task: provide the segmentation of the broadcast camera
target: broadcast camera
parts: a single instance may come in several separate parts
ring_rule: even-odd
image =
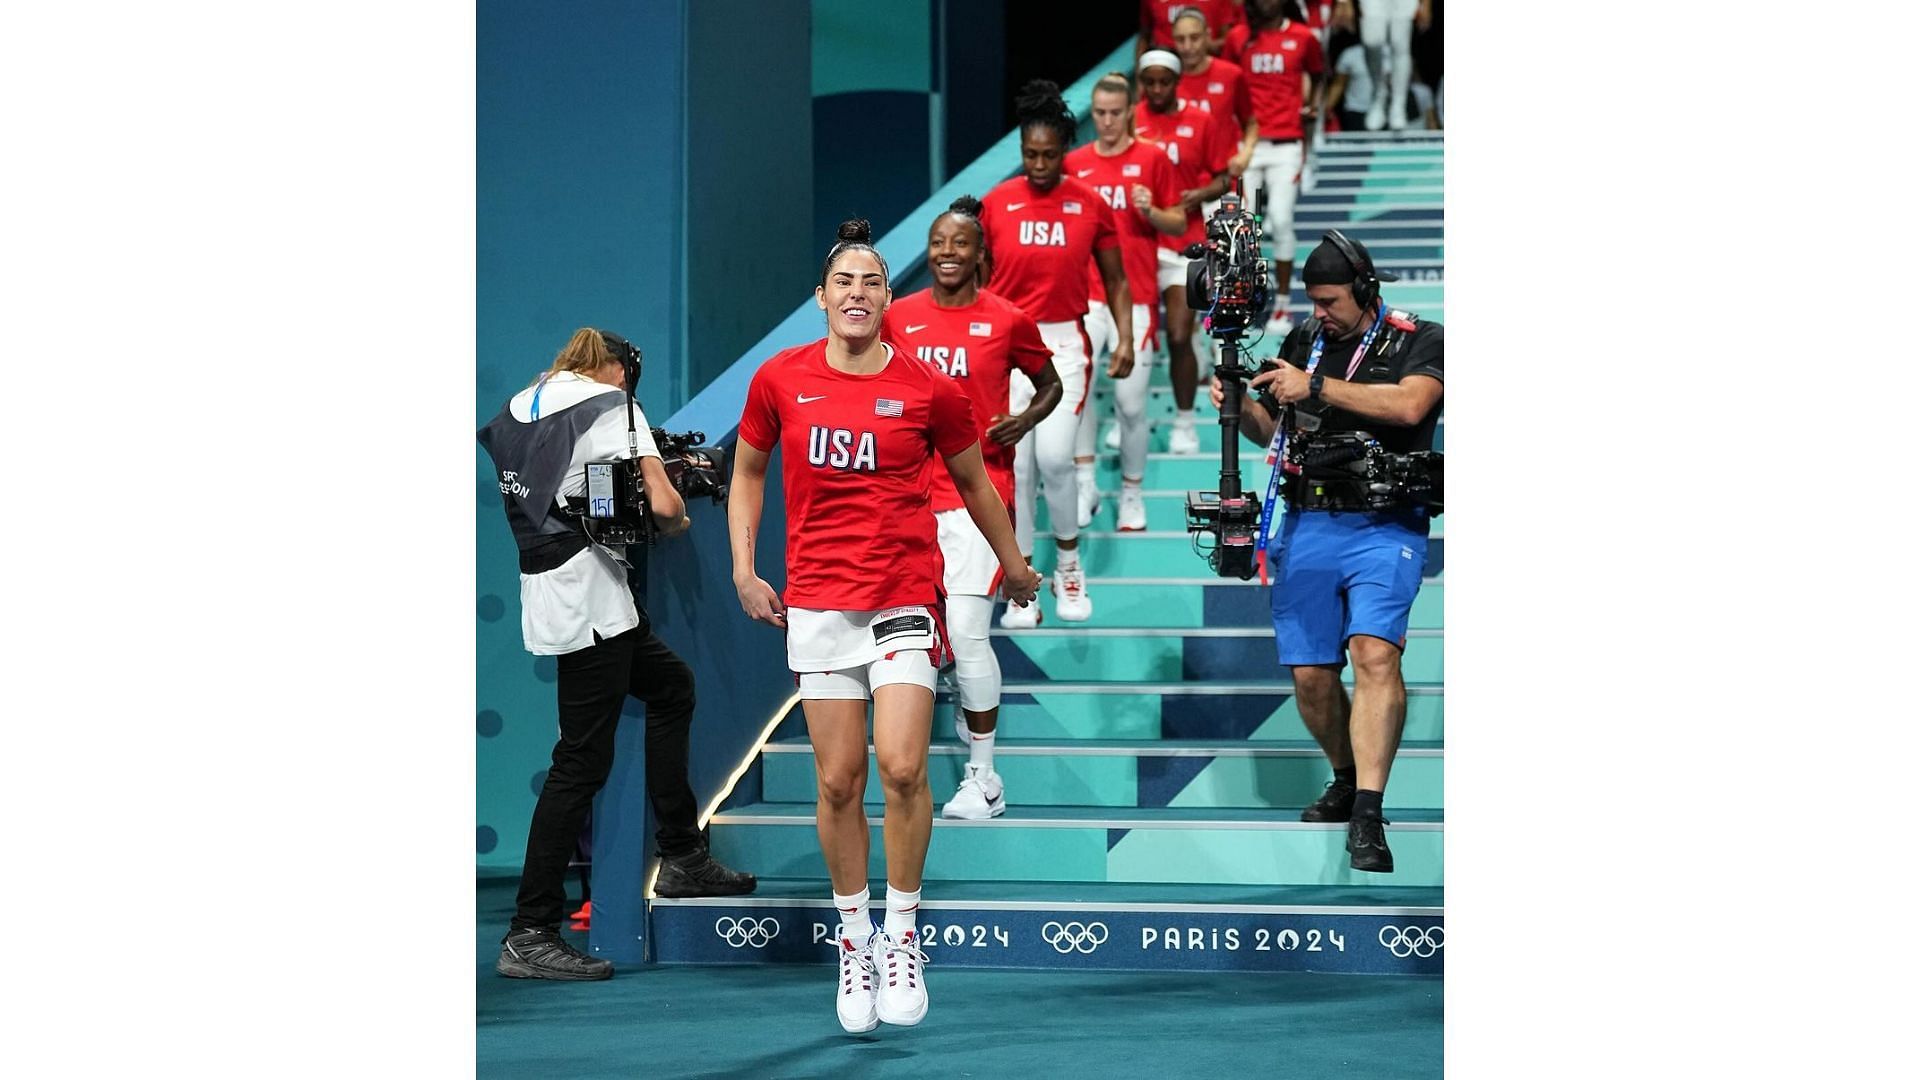
[[[567,512],[579,516],[591,539],[605,546],[652,544],[658,539],[658,529],[650,510],[645,480],[637,457],[587,463],[585,495],[568,497]],[[716,505],[724,502],[727,494],[727,460],[724,448],[704,445],[705,433],[696,431],[674,434],[655,427],[651,430],[670,483],[685,499],[708,495]]]
[[[1249,579],[1254,573],[1259,504],[1241,488],[1238,451],[1240,400],[1245,382],[1255,373],[1243,363],[1240,337],[1265,310],[1268,299],[1268,270],[1260,249],[1259,223],[1235,189],[1222,195],[1218,209],[1206,222],[1206,242],[1188,248],[1187,300],[1194,311],[1203,313],[1203,327],[1220,344],[1220,360],[1214,370],[1223,387],[1220,485],[1217,491],[1194,491],[1188,493],[1187,522],[1197,550],[1219,576]],[[1201,545],[1201,536],[1212,536],[1212,545]]]
[[[1402,454],[1386,450],[1377,440],[1363,430],[1310,435],[1288,442],[1286,471],[1297,474],[1313,498],[1326,500],[1341,509],[1384,510],[1411,505],[1427,507],[1432,514],[1443,513],[1443,455],[1428,450]]]

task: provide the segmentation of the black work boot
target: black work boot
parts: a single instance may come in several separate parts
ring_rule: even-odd
[[[1300,820],[1304,822],[1348,822],[1352,816],[1356,790],[1355,784],[1336,776],[1327,786],[1321,797],[1303,810]]]
[[[613,965],[610,961],[588,957],[565,940],[556,928],[541,927],[511,931],[503,941],[501,953],[496,963],[496,972],[509,977],[580,981],[603,980],[612,977]]]
[[[1352,869],[1390,874],[1394,869],[1393,858],[1384,833],[1384,825],[1388,823],[1384,818],[1370,815],[1352,817],[1349,823],[1347,843]]]
[[[663,858],[653,892],[658,897],[677,898],[740,895],[752,893],[757,886],[756,878],[750,874],[733,870],[716,861],[704,847],[683,855]]]

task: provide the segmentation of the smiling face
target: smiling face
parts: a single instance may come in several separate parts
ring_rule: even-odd
[[[1062,175],[1063,148],[1059,134],[1052,127],[1042,124],[1031,124],[1021,132],[1022,172],[1035,189],[1045,192],[1057,185]]]
[[[850,248],[835,259],[829,269],[825,284],[816,288],[816,303],[826,312],[829,334],[844,341],[859,342],[872,338],[878,332],[882,315],[890,299],[890,291],[880,262],[873,252],[865,248]]]
[[[946,292],[957,291],[974,280],[981,262],[983,251],[979,225],[972,219],[948,212],[935,219],[928,238],[928,264],[935,282]]]

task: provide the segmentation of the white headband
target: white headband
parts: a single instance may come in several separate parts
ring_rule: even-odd
[[[1136,73],[1142,72],[1149,67],[1158,66],[1167,68],[1177,74],[1181,72],[1182,66],[1180,59],[1172,52],[1160,49],[1146,51],[1141,55],[1136,67]]]

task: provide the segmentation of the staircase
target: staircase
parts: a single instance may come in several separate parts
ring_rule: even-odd
[[[1007,784],[1009,811],[990,822],[935,821],[923,888],[923,938],[934,966],[1145,970],[1273,970],[1438,975],[1443,971],[1443,521],[1436,521],[1404,659],[1409,715],[1385,801],[1397,872],[1364,875],[1348,867],[1344,827],[1298,821],[1331,774],[1302,723],[1274,651],[1266,587],[1211,577],[1184,529],[1185,492],[1217,486],[1221,432],[1201,393],[1202,454],[1176,458],[1164,451],[1173,409],[1164,363],[1153,373],[1146,533],[1114,532],[1118,455],[1103,453],[1098,473],[1105,498],[1081,545],[1096,613],[1089,623],[1061,624],[1044,588],[1040,629],[993,633],[1005,680],[995,764]],[[814,770],[799,707],[792,708],[710,826],[718,858],[761,875],[755,897],[651,902],[656,959],[682,963],[831,963],[834,915],[814,827]],[[1384,290],[1392,305],[1442,319],[1441,144],[1437,134],[1336,136],[1321,154],[1317,186],[1297,206],[1298,265],[1326,227],[1339,227],[1368,245],[1378,265],[1403,276]],[[940,695],[929,767],[936,814],[962,776],[967,750],[954,739],[951,694]],[[869,774],[874,897],[882,897],[881,785]],[[1243,483],[1263,491],[1267,474],[1260,450],[1241,443]],[[1094,398],[1111,424],[1110,388],[1099,378]],[[1040,543],[1035,567],[1051,570],[1052,549]]]

